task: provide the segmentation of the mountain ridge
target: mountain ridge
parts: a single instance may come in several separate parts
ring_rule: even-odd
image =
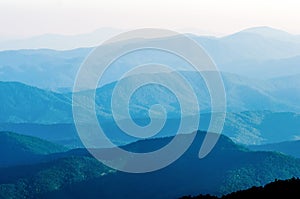
[[[33,184],[38,187],[45,187],[44,192],[31,192],[32,196],[38,196],[44,198],[80,198],[87,195],[91,198],[99,198],[100,196],[112,198],[121,198],[125,196],[132,198],[149,198],[158,197],[157,193],[160,193],[159,198],[174,198],[189,194],[207,193],[220,195],[247,188],[254,186],[260,186],[277,179],[286,179],[300,175],[299,160],[273,152],[252,152],[241,146],[235,144],[228,138],[222,135],[211,153],[206,157],[202,159],[198,159],[198,152],[206,132],[198,132],[193,143],[186,153],[174,163],[161,170],[149,173],[141,174],[130,174],[117,171],[102,177],[95,173],[87,179],[65,184],[65,186],[58,185],[56,189],[48,186],[44,186],[44,178],[42,174],[44,169],[40,170],[39,175],[34,172],[28,172],[33,175],[28,182],[25,179],[25,188],[27,183]],[[173,137],[165,137],[167,138],[151,139],[139,141],[126,146],[126,150],[138,152],[152,151],[159,147],[164,146]],[[72,156],[81,165],[81,161],[85,162],[87,153],[85,149],[68,151],[59,161]],[[57,176],[57,182],[64,178],[64,175],[55,175],[61,172],[62,167],[54,166],[52,160],[44,166],[48,172],[50,170],[46,168],[55,168],[58,170],[51,170],[53,176]],[[115,191],[116,182],[123,185],[118,187],[118,191]],[[287,168],[284,172],[279,171],[278,168]],[[67,165],[73,165],[72,160]],[[20,183],[17,176],[15,176],[16,180]],[[84,171],[90,171],[87,167]],[[0,169],[0,173],[6,171]],[[193,178],[193,184],[189,183]],[[152,189],[144,189],[149,186]],[[37,164],[37,167],[31,169],[40,168]],[[239,174],[244,174],[239,178]],[[257,176],[259,176],[259,180],[257,182]],[[135,191],[132,193],[133,187]],[[33,183],[40,182],[40,184]],[[84,174],[89,176],[88,173]]]
[[[0,157],[1,155],[0,163],[0,167],[5,167],[17,165],[28,164],[32,164],[41,161],[43,155],[45,155],[67,151],[67,148],[64,147],[39,138],[18,134],[10,132],[0,132]]]

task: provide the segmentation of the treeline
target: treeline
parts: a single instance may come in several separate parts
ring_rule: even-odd
[[[182,199],[234,199],[255,198],[275,198],[294,199],[299,199],[300,197],[300,179],[298,178],[291,178],[293,179],[283,180],[276,180],[273,182],[268,184],[263,187],[262,186],[258,187],[253,187],[249,189],[235,192],[220,197],[208,195],[199,195],[194,197],[190,196],[186,196],[179,198]]]

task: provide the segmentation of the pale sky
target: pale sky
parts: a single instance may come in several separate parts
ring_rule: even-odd
[[[143,0],[109,0],[105,1],[101,0],[0,0],[0,37],[26,37],[48,33],[63,34],[76,34],[87,33],[103,27],[110,27],[120,29],[132,29],[148,27],[151,28],[165,28],[175,30],[197,30],[194,32],[200,32],[218,34],[228,34],[239,31],[246,28],[257,26],[268,26],[284,30],[294,34],[300,34],[300,0],[235,0],[151,0],[147,1]]]

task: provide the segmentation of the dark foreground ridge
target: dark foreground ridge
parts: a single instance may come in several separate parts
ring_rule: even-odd
[[[277,179],[290,179],[294,177],[300,177],[300,160],[283,154],[273,152],[253,151],[236,144],[226,136],[221,135],[213,150],[204,158],[198,159],[199,150],[207,133],[198,131],[194,141],[184,154],[172,164],[160,170],[143,174],[126,173],[109,168],[91,156],[86,149],[77,149],[66,151],[62,148],[43,140],[28,136],[22,136],[15,133],[1,133],[0,148],[3,154],[0,159],[4,162],[0,165],[0,199],[15,198],[33,199],[37,198],[46,199],[77,199],[86,198],[93,199],[106,198],[121,199],[125,198],[132,199],[161,199],[178,198],[182,196],[204,194],[220,196],[241,190],[245,190],[254,186],[263,186]],[[172,137],[141,140],[122,147],[126,150],[138,153],[143,153],[156,150],[163,147],[171,141]],[[26,157],[25,161],[15,161],[22,157]],[[187,135],[180,135],[180,139],[185,140]],[[124,158],[123,165],[128,163]],[[105,149],[96,149],[100,152]]]
[[[291,199],[295,198],[296,199],[300,198],[300,179],[298,178],[291,178],[293,179],[283,180],[276,180],[264,186],[256,187],[255,186],[246,190],[239,191],[228,194],[221,197],[212,196],[208,194],[209,195],[199,195],[194,197],[190,196],[185,196],[179,199],[234,199],[255,198],[286,198]]]

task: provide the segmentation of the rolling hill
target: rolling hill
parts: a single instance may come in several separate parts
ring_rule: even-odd
[[[28,123],[1,123],[0,126],[0,131],[5,131],[18,132],[19,134],[31,136],[46,140],[51,142],[54,143],[65,146],[68,148],[82,148],[83,146],[77,134],[75,126],[73,123],[64,123],[50,124]]]
[[[253,186],[261,186],[278,179],[286,179],[300,176],[300,163],[298,159],[272,152],[252,152],[245,148],[235,144],[227,137],[221,136],[217,144],[211,153],[206,157],[202,159],[198,159],[198,152],[204,136],[205,132],[198,132],[195,140],[192,145],[184,155],[174,163],[163,169],[154,172],[141,174],[132,174],[116,171],[109,169],[89,156],[86,150],[80,149],[69,151],[65,153],[56,154],[56,160],[51,155],[48,162],[28,166],[4,168],[0,168],[0,195],[4,197],[17,197],[21,195],[27,198],[80,198],[84,197],[95,198],[103,197],[106,198],[122,198],[125,196],[131,198],[174,198],[190,194],[195,195],[200,193],[205,194],[214,194],[218,195],[249,188]],[[171,137],[139,141],[125,146],[126,150],[138,152],[152,151],[168,143],[173,138]]]
[[[16,165],[28,164],[32,164],[42,160],[44,154],[45,155],[56,153],[63,152],[67,150],[66,148],[56,144],[37,138],[29,136],[22,135],[10,132],[0,132],[0,167],[4,167]]]
[[[28,50],[6,51],[0,52],[0,81],[15,81],[45,89],[59,90],[65,88],[69,91],[73,84],[78,69],[85,56],[92,50],[90,49],[81,48],[67,51],[58,51],[47,49],[32,50]]]
[[[24,123],[30,122],[41,123],[58,123],[71,122],[72,115],[71,108],[71,99],[63,95],[49,91],[44,90],[34,87],[15,82],[0,82],[0,96],[1,102],[0,107],[1,113],[0,120],[1,122]]]
[[[300,158],[300,140],[295,140],[297,141],[288,141],[284,142],[267,144],[261,145],[256,145],[246,146],[252,150],[259,151],[274,151],[282,153],[288,155],[298,158]]]
[[[49,163],[43,163],[36,165],[14,167],[4,168],[0,169],[1,176],[0,181],[0,198],[41,198],[39,195],[58,190],[70,184],[91,179],[92,178],[100,177],[113,173],[114,171],[104,166],[96,160],[92,158],[88,157],[65,157],[67,158],[62,158]]]
[[[300,130],[299,124],[300,116],[298,113],[288,112],[281,112],[259,111],[244,111],[246,112],[234,113],[228,113],[226,117],[225,126],[222,132],[231,138],[236,142],[248,145],[256,145],[269,143],[273,143],[291,140],[295,140],[299,136]]]

